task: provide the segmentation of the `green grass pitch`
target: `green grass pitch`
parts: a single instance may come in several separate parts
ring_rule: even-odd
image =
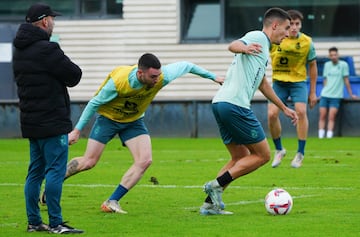
[[[223,195],[227,210],[235,212],[233,216],[200,216],[198,210],[205,196],[201,188],[203,184],[214,177],[219,169],[229,158],[228,153],[219,138],[209,139],[170,139],[152,138],[153,163],[139,183],[121,201],[122,208],[130,213],[125,215],[100,212],[100,205],[113,191],[125,171],[133,162],[127,149],[122,147],[118,139],[113,139],[106,148],[101,159],[95,168],[72,177],[64,183],[62,202],[64,220],[69,221],[69,225],[86,230],[85,236],[255,236],[360,236],[360,138],[308,139],[303,167],[296,169],[290,168],[290,163],[295,153],[297,145],[296,139],[284,139],[283,143],[288,152],[281,166],[275,169],[271,168],[271,161],[256,171],[233,182]],[[27,139],[1,139],[0,147],[0,236],[47,236],[47,233],[26,233],[26,221],[23,191],[29,157]],[[272,216],[266,213],[263,202],[265,195],[275,187],[285,188],[294,198],[294,205],[290,214],[285,216]],[[76,144],[70,147],[70,158],[83,155],[87,141],[83,139]],[[41,210],[44,222],[48,222],[46,208],[42,205]],[[150,177],[156,177],[159,183],[155,185],[150,181]]]

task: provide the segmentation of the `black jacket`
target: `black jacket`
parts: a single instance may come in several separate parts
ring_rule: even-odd
[[[21,128],[23,137],[28,138],[44,138],[69,133],[72,129],[72,123],[70,119],[70,102],[67,87],[73,87],[79,83],[82,73],[81,69],[68,58],[60,48],[59,44],[49,41],[49,36],[44,30],[29,23],[26,23],[21,25],[13,42],[15,48],[13,56],[13,69],[15,78],[18,88]]]

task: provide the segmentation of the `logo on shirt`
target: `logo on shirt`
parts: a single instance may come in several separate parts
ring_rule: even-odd
[[[280,62],[279,60],[280,64],[284,65],[287,64],[288,64],[288,58],[286,57],[280,57]]]
[[[138,113],[139,112],[138,108],[138,104],[133,102],[127,101],[125,101],[125,103],[123,107],[119,108],[114,108],[115,111],[124,115],[125,116],[130,116]]]

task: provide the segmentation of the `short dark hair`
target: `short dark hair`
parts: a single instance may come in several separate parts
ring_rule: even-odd
[[[150,68],[160,69],[161,68],[161,64],[159,59],[154,55],[150,53],[145,53],[139,58],[138,63],[138,68],[142,70],[146,70]]]
[[[303,15],[300,11],[292,9],[293,10],[289,10],[287,11],[291,19],[294,20],[298,19],[302,21],[303,19]]]
[[[283,21],[287,20],[291,20],[290,16],[288,14],[285,10],[282,9],[277,7],[274,7],[269,9],[265,12],[263,20],[263,24],[264,26],[268,26],[271,25],[274,19],[279,19]]]
[[[337,53],[338,52],[338,48],[336,47],[331,47],[330,49],[329,47],[329,51],[328,49],[329,53],[333,51],[335,51]]]

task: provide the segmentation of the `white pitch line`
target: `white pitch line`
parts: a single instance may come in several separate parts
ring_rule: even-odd
[[[0,223],[0,227],[6,227],[11,226],[16,227],[20,225],[17,223]]]
[[[138,187],[149,188],[172,189],[203,189],[203,185],[184,185],[186,186],[180,185],[161,185],[140,184],[135,186]],[[308,186],[310,187],[280,187],[287,190],[342,190],[347,191],[356,190],[356,188],[348,187],[314,187]],[[65,182],[64,186],[66,187],[70,187],[93,188],[112,188],[116,187],[116,184],[113,185],[109,184],[66,184]],[[246,190],[253,189],[273,189],[278,187],[253,186],[229,186],[230,189],[242,189]],[[22,183],[0,183],[0,186],[24,186],[24,184]]]

